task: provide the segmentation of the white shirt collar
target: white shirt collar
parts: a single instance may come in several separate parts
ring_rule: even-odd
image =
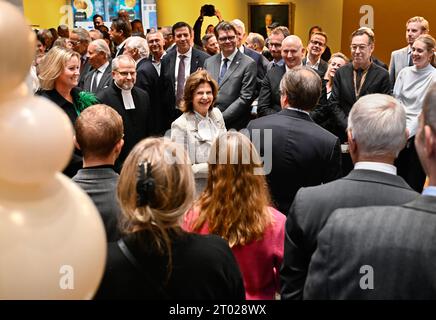
[[[230,65],[231,63],[235,57],[238,51],[238,49],[234,49],[236,50],[229,56],[227,57],[228,61],[229,59]],[[225,58],[221,53],[221,60],[222,62]]]
[[[290,71],[292,69],[288,67],[286,63],[284,63],[286,70],[286,72]],[[303,63],[301,62],[300,66],[303,66]]]
[[[306,65],[314,69],[318,69],[320,62],[321,58],[319,58],[315,64],[312,64],[308,56],[306,60]]]
[[[183,54],[178,51],[178,49],[176,49],[176,52],[178,58],[180,55],[184,55],[186,58],[190,59],[192,54],[192,47],[190,47],[190,49],[185,53],[183,53]]]
[[[386,163],[374,162],[357,162],[354,166],[355,171],[356,170],[370,170],[387,173],[388,174],[397,175],[397,168],[394,166]]]
[[[107,61],[107,62],[103,64],[103,65],[98,68],[98,69],[100,73],[104,73],[104,72],[109,65],[109,61]]]
[[[291,107],[287,106],[289,107],[286,107],[286,109],[293,110],[298,112],[308,114],[306,115],[310,116],[309,112],[306,111],[301,109]]]

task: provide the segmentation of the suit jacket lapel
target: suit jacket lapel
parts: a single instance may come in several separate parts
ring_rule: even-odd
[[[199,62],[199,56],[195,49],[193,47],[192,51],[191,60],[190,70],[190,74],[191,74],[198,70]]]
[[[110,63],[105,70],[103,74],[97,87],[97,89],[102,89],[104,84],[107,83],[108,78],[112,77],[111,76],[112,71],[110,70],[112,69]]]
[[[365,95],[367,91],[369,86],[373,80],[376,72],[376,67],[373,62],[371,65],[367,72],[364,83],[363,84],[360,92],[360,96],[361,96]]]
[[[357,101],[356,94],[355,94],[354,75],[354,70],[353,65],[350,61],[348,72],[349,72],[349,76],[344,78],[344,79],[348,85],[349,89],[348,91],[350,92],[352,97],[353,101]],[[347,77],[349,79],[351,79],[351,81],[346,81]]]
[[[227,71],[224,76],[223,81],[222,79],[220,87],[226,82],[234,71],[239,67],[240,61],[242,57],[242,53],[238,50],[238,51],[233,60]]]
[[[170,72],[170,77],[172,85],[174,86],[176,80],[175,77],[175,72],[176,58],[177,58],[176,54],[176,50],[174,48],[169,54],[169,67],[168,72]]]
[[[417,210],[429,212],[435,214],[436,214],[436,197],[430,196],[423,196],[421,195],[415,200],[409,203],[403,205],[403,207],[412,209]]]
[[[215,80],[218,81],[220,68],[221,60],[221,54],[218,54],[212,58],[214,59],[209,65],[208,63],[208,68],[210,71],[210,73]]]

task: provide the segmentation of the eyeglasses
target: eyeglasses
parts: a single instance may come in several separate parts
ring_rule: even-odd
[[[226,37],[219,37],[218,39],[220,42],[233,41],[235,40],[236,36],[228,36]]]
[[[136,71],[128,72],[124,72],[116,71],[117,73],[124,77],[126,77],[130,75],[131,76],[132,76],[136,75]]]
[[[325,45],[325,44],[315,40],[310,40],[310,43],[314,45],[319,45],[317,46],[324,47]]]
[[[350,47],[351,51],[355,52],[358,48],[361,52],[362,51],[366,50],[369,46],[370,45],[351,45]]]

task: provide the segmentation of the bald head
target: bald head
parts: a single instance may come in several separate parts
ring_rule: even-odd
[[[302,61],[304,57],[305,50],[302,42],[299,37],[294,35],[290,35],[283,40],[282,45],[282,56],[288,68],[293,68],[302,65]]]

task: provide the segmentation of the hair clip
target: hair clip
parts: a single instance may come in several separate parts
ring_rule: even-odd
[[[155,188],[155,181],[151,174],[152,169],[151,164],[148,160],[147,162],[147,168],[145,171],[145,163],[143,162],[138,165],[138,174],[136,187],[137,195],[137,207],[142,207],[149,204],[153,199],[154,192]]]

